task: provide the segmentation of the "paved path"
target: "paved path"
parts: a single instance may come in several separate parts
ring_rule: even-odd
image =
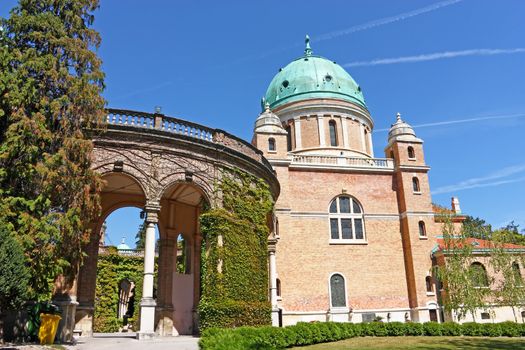
[[[190,336],[164,337],[161,337],[150,340],[137,341],[131,333],[129,337],[104,334],[98,334],[93,337],[82,337],[77,339],[77,344],[74,346],[69,346],[66,348],[73,350],[97,350],[114,349],[137,350],[144,350],[148,349],[161,350],[198,350],[198,338]]]

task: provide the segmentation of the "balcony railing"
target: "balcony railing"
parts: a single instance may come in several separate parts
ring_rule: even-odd
[[[292,155],[292,165],[296,164],[299,165],[310,165],[331,166],[352,167],[356,168],[379,169],[393,169],[394,167],[393,159],[381,158],[375,158],[353,157],[343,156],[321,155]]]
[[[123,126],[154,130],[158,130],[173,134],[180,135],[201,141],[209,142],[227,147],[243,154],[255,160],[263,163],[269,170],[273,169],[269,162],[262,156],[262,152],[257,149],[251,144],[224,131],[219,129],[214,129],[201,125],[180,119],[156,113],[155,114],[136,111],[117,109],[107,109],[107,114],[106,121],[108,125]]]

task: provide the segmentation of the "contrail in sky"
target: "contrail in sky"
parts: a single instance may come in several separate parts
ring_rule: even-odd
[[[448,1],[443,1],[421,8],[393,16],[372,21],[359,25],[340,30],[327,33],[312,37],[312,42],[316,42],[330,40],[340,36],[352,34],[357,32],[392,23],[400,21],[423,14],[434,11],[441,8],[455,4],[463,0],[446,0]]]
[[[347,35],[396,22],[400,21],[436,10],[451,5],[461,2],[462,0],[446,0],[448,1],[443,1],[421,8],[389,17],[382,18],[344,29],[334,31],[318,35],[313,35],[310,42],[317,42],[329,40],[342,36]],[[285,47],[270,49],[257,55],[250,55],[237,60],[236,62],[246,61],[250,59],[261,59],[269,56],[273,54],[279,53],[295,47],[304,46],[303,42],[297,44]]]
[[[508,119],[525,117],[525,113],[515,113],[517,114],[496,115],[481,117],[470,118],[453,120],[434,122],[415,125],[412,125],[413,128],[421,128],[437,126],[456,124],[474,122],[487,120],[504,119]],[[375,130],[376,132],[389,131],[391,128],[384,128]]]
[[[494,186],[511,183],[525,181],[525,177],[509,178],[511,176],[525,172],[525,164],[520,164],[507,167],[482,177],[471,178],[452,185],[442,186],[432,191],[432,194],[438,194],[455,192],[461,190],[474,188]]]
[[[390,58],[376,59],[368,61],[359,61],[347,63],[342,65],[344,67],[371,66],[404,63],[410,63],[428,61],[452,58],[466,56],[485,56],[506,54],[525,53],[525,48],[513,48],[511,49],[473,49],[457,51],[449,51],[426,54]]]

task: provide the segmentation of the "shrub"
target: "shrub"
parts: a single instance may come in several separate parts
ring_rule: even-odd
[[[404,335],[411,336],[422,336],[423,334],[423,325],[419,323],[406,323],[406,334]]]
[[[497,323],[493,324],[489,323],[487,324],[483,324],[483,335],[485,336],[494,337],[498,337],[502,335],[502,329],[501,324]]]
[[[442,324],[440,324],[436,322],[427,322],[423,324],[423,334],[427,336],[441,336],[443,332],[443,329]]]
[[[461,325],[462,330],[462,334],[465,336],[479,336],[483,335],[483,325],[478,323],[472,322],[468,322]]]
[[[523,325],[518,324],[513,322],[504,322],[498,324],[501,328],[501,335],[503,336],[512,337],[516,337],[520,336],[525,335],[523,332],[524,328]]]
[[[461,325],[458,324],[453,322],[446,322],[442,324],[441,325],[442,336],[460,336],[462,333],[462,329]]]
[[[405,323],[399,322],[390,322],[385,325],[387,330],[387,335],[390,336],[405,336],[407,331],[407,327]]]
[[[28,285],[30,277],[22,247],[20,245],[10,233],[4,222],[0,221],[0,312],[18,307],[27,299],[29,287]]]

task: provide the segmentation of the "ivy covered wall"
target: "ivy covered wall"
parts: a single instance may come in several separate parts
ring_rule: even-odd
[[[135,283],[134,296],[133,315],[132,319],[128,319],[128,323],[133,324],[133,329],[137,330],[139,318],[140,302],[142,295],[143,267],[143,257],[137,256],[123,256],[118,254],[116,248],[111,247],[108,254],[101,254],[98,259],[95,300],[95,306],[93,328],[93,332],[117,332],[122,325],[122,320],[118,320],[117,313],[119,298],[119,284],[124,278]]]
[[[271,306],[269,301],[267,247],[267,240],[270,232],[267,223],[273,208],[273,200],[267,184],[263,181],[240,171],[224,172],[221,182],[216,185],[216,193],[222,200],[222,207],[210,209],[200,216],[201,231],[203,236],[201,270],[202,289],[199,310],[200,326],[201,330],[211,327],[234,327],[244,325],[267,325],[271,323]]]

